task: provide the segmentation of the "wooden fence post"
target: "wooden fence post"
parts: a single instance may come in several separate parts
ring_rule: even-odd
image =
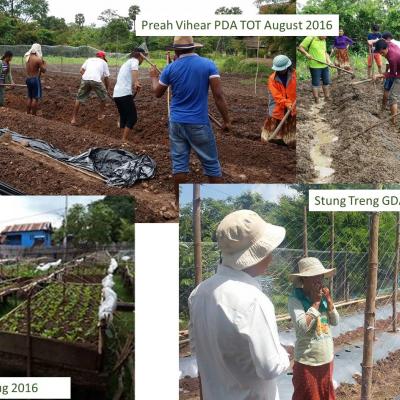
[[[27,293],[27,310],[26,314],[27,322],[27,339],[26,337],[27,343],[27,377],[31,377],[32,371],[31,372],[32,364],[32,351],[31,330],[31,288]]]
[[[333,211],[332,210],[331,217],[331,237],[330,256],[330,268],[334,268],[334,257],[335,257],[334,253],[335,233],[335,215]],[[329,280],[329,289],[332,296],[334,296],[333,275]]]
[[[195,274],[195,285],[197,286],[202,280],[202,254],[201,231],[201,205],[200,188],[200,184],[193,184],[193,225],[194,247],[194,252]]]
[[[307,221],[307,205],[304,205],[303,212],[303,255],[304,257],[308,257],[308,240]]]
[[[361,400],[371,400],[373,357],[373,345],[375,330],[375,319],[377,282],[378,260],[379,217],[379,213],[373,213],[370,228],[369,253],[369,265],[367,281],[367,290],[365,310],[364,329],[364,343],[363,350],[362,371],[361,394]]]
[[[392,301],[393,309],[392,320],[392,324],[393,332],[397,332],[397,310],[398,288],[399,290],[398,283],[400,263],[400,213],[397,213],[397,217],[396,221],[397,225],[396,234],[396,261],[394,274],[393,285],[393,297]]]

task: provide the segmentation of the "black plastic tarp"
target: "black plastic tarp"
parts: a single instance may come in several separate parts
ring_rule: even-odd
[[[139,180],[149,179],[154,177],[156,169],[156,164],[154,160],[147,155],[137,155],[124,150],[118,149],[91,148],[86,152],[76,156],[71,156],[61,151],[45,141],[38,139],[34,139],[6,129],[0,129],[0,136],[7,133],[11,134],[13,141],[26,144],[33,149],[42,153],[46,154],[55,159],[70,165],[96,173],[105,179],[106,183],[111,186],[124,187],[128,187],[132,186]]]

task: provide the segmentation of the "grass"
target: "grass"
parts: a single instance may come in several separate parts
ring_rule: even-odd
[[[367,53],[350,53],[350,61],[351,65],[354,70],[357,79],[361,79],[366,78],[367,74]],[[296,73],[297,71],[297,77],[299,81],[310,80],[310,75],[306,60],[303,55],[298,55]],[[337,70],[331,68],[331,74],[332,78],[337,76]],[[374,70],[377,74],[377,69],[375,64]],[[331,60],[334,61],[334,58]]]

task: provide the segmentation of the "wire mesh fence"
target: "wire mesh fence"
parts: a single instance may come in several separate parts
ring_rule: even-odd
[[[75,47],[62,45],[54,46],[42,45],[43,58],[47,61],[47,67],[48,71],[69,74],[79,74],[80,68],[87,58],[94,57],[99,50],[90,46],[83,46]],[[13,52],[14,58],[14,67],[19,68],[25,68],[24,54],[30,50],[31,46],[29,45],[0,45],[0,54],[4,54],[5,51],[9,50]],[[110,71],[111,77],[116,77],[120,67],[128,58],[129,54],[115,52],[113,53],[107,53],[107,57]]]
[[[308,256],[318,258],[323,264],[325,268],[337,268],[332,284],[334,302],[338,304],[342,303],[346,304],[346,313],[360,306],[358,300],[366,299],[367,285],[367,276],[369,257],[368,249],[369,243],[369,231],[367,226],[365,231],[351,239],[347,228],[346,232],[336,231],[333,238],[339,242],[342,234],[347,238],[346,246],[339,251],[328,246],[320,249],[308,249]],[[292,248],[291,244],[299,242],[299,237],[303,237],[303,232],[299,232],[297,235],[286,238],[285,247],[275,249],[272,263],[267,270],[267,274],[258,278],[264,292],[268,295],[275,307],[276,314],[283,317],[287,312],[287,301],[294,287],[289,275],[298,271],[297,263],[304,255],[304,249]],[[388,238],[393,238],[396,228],[396,224],[380,232],[377,297],[382,299],[382,304],[390,303],[392,293],[396,259],[395,246]],[[187,301],[189,296],[194,287],[195,270],[194,265],[194,242],[180,242],[180,307],[181,315],[188,316]],[[220,260],[220,253],[216,242],[202,242],[202,264],[203,280],[215,274]],[[308,234],[315,234],[314,229],[321,236],[331,236],[331,226],[308,226]],[[354,242],[365,251],[356,251],[346,250],[354,248]],[[329,287],[328,279],[325,284]]]

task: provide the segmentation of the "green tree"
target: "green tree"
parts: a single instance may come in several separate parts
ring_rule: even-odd
[[[220,15],[239,15],[243,13],[243,11],[238,7],[227,7],[221,6],[223,7],[219,7],[215,12],[215,14]]]
[[[80,13],[79,13],[75,15],[75,23],[81,28],[83,28],[85,22],[85,18],[84,14]]]
[[[97,19],[104,22],[107,24],[109,24],[112,20],[120,18],[116,10],[111,9],[107,9],[103,11],[102,12]]]
[[[88,243],[107,244],[112,242],[113,221],[114,223],[116,216],[112,209],[108,206],[102,203],[96,202],[88,206],[88,210],[86,222],[87,227],[86,234],[86,239]]]
[[[135,33],[136,31],[136,19],[140,12],[141,11],[139,6],[137,5],[133,5],[129,7],[129,9],[128,14],[130,19],[133,23],[133,29]]]
[[[48,0],[0,0],[0,13],[2,12],[11,16],[21,18],[26,22],[32,20],[40,20],[47,16],[49,9]]]
[[[121,223],[119,231],[119,241],[122,242],[130,242],[130,243],[134,242],[135,234],[135,228],[134,224],[129,221],[125,219],[121,219]]]

